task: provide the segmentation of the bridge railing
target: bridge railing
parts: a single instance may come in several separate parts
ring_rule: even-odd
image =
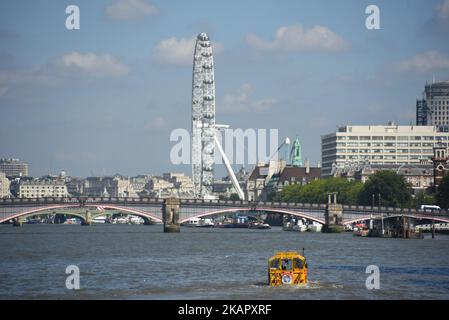
[[[356,212],[365,213],[371,213],[375,215],[382,213],[385,214],[412,214],[416,215],[417,214],[421,215],[448,216],[449,212],[443,209],[441,210],[424,210],[413,208],[388,207],[382,206],[381,207],[365,206],[343,205],[343,209],[345,213],[358,213]]]
[[[163,198],[138,197],[106,197],[84,196],[82,197],[50,197],[28,198],[4,198],[0,199],[0,205],[5,204],[29,204],[52,203],[80,203],[84,202],[93,203],[163,203]]]
[[[61,204],[68,203],[88,203],[119,204],[123,205],[130,204],[162,204],[164,199],[160,198],[144,197],[108,197],[86,196],[78,197],[53,197],[31,198],[6,198],[0,199],[0,206],[23,205]],[[322,210],[326,209],[326,204],[312,203],[283,202],[235,200],[212,200],[190,199],[180,199],[181,206],[185,205],[189,206],[208,205],[213,206],[256,207],[271,207],[295,209]],[[343,205],[344,212],[351,213],[367,213],[372,212],[373,214],[380,213],[403,213],[442,216],[448,216],[447,210],[424,210],[412,208],[398,208],[381,206],[381,207],[350,205]]]

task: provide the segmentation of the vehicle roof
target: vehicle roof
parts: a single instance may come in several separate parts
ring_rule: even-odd
[[[302,260],[305,260],[305,258],[297,252],[295,251],[286,251],[284,252],[278,252],[269,259],[269,260],[283,258],[298,258]]]

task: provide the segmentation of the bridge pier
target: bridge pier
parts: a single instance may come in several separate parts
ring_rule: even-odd
[[[397,238],[410,239],[415,239],[423,237],[420,231],[416,232],[412,222],[413,218],[403,214],[401,215],[386,219],[382,222],[381,218],[378,217],[372,220],[372,227],[370,227],[369,236],[372,237]]]
[[[180,203],[179,199],[172,197],[174,198],[170,198],[164,199],[162,214],[163,216],[164,232],[174,233],[172,232],[180,232],[179,214],[180,212]]]
[[[328,194],[328,203],[326,207],[325,214],[325,224],[323,225],[322,232],[325,233],[339,233],[344,232],[343,217],[343,206],[337,203],[336,193],[332,193],[332,194]],[[331,199],[332,195],[334,200],[332,203]]]
[[[23,219],[22,217],[18,217],[18,218],[13,219],[13,226],[16,227],[21,227],[23,224]]]
[[[144,221],[144,225],[154,225],[155,223],[149,219],[147,218],[145,218]]]
[[[432,219],[432,232],[431,230],[432,234],[432,239],[435,239],[435,221],[436,220]]]
[[[89,225],[89,227],[92,223],[92,219],[91,214],[89,210],[86,210],[85,214],[84,215],[84,221],[82,221],[82,225]]]

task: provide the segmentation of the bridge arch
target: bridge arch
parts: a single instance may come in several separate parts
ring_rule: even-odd
[[[80,220],[81,218],[82,223],[85,223],[86,218],[82,213],[74,212],[72,212],[62,213],[65,215],[66,215],[79,218]],[[38,211],[22,216],[19,217],[32,217],[41,214],[41,211]]]
[[[123,211],[143,218],[157,222],[162,222],[162,220],[158,217],[153,214],[136,209],[132,208],[118,206],[106,204],[86,204],[82,207],[77,204],[66,204],[62,205],[54,205],[36,208],[17,213],[10,216],[4,218],[0,218],[0,223],[1,223],[21,217],[32,216],[37,215],[44,211],[59,209],[78,207],[78,208],[94,208],[111,209]],[[79,217],[84,220],[85,218],[81,214],[75,213],[73,214],[69,214]],[[102,214],[102,213],[92,215],[92,219],[93,218]]]
[[[246,212],[255,211],[261,211],[269,213],[281,214],[285,214],[292,215],[298,217],[303,218],[323,224],[325,223],[324,219],[321,219],[302,212],[285,210],[281,209],[271,208],[256,208],[258,209],[250,208],[231,208],[227,209],[222,209],[214,211],[208,212],[204,212],[200,214],[185,218],[180,221],[182,223],[186,222],[191,219],[215,216],[233,212],[242,211]]]
[[[391,215],[384,215],[383,220],[387,219],[399,217],[403,217],[402,216],[419,220],[436,220],[434,221],[449,223],[449,217],[428,216],[424,215],[420,215],[400,214],[395,214]],[[348,225],[353,223],[360,222],[372,219],[377,219],[381,217],[380,215],[370,216],[372,215],[368,216],[364,216],[349,220],[343,222],[344,225]]]

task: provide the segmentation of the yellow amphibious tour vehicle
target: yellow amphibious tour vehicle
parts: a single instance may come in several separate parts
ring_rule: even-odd
[[[307,284],[307,263],[305,257],[297,252],[278,252],[268,260],[268,278],[270,286],[293,285]]]

